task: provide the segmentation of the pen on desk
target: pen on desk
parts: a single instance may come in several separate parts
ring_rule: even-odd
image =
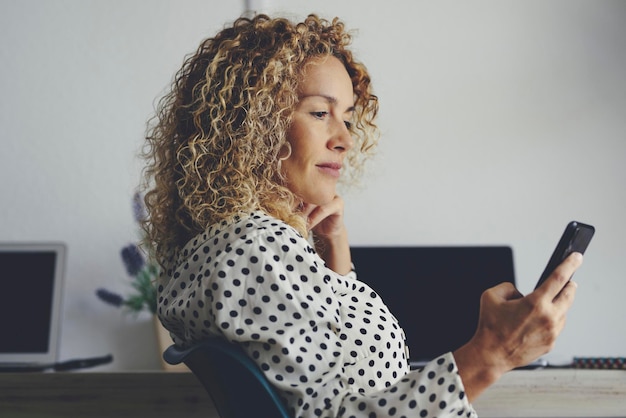
[[[56,371],[66,371],[75,369],[88,368],[112,362],[113,358],[114,357],[110,354],[104,356],[91,358],[79,359],[70,360],[54,364],[53,369]]]

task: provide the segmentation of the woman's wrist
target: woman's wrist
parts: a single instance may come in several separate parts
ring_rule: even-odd
[[[497,362],[491,352],[480,348],[473,340],[469,342],[453,352],[459,373],[469,400],[472,402],[486,389],[493,384],[505,373],[509,370],[506,366]]]
[[[328,267],[339,274],[344,275],[350,272],[352,268],[349,243],[345,226],[339,233],[332,236],[316,236],[314,233],[314,241],[316,250],[320,256],[325,262]]]

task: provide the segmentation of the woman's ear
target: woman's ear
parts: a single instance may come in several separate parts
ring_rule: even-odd
[[[281,148],[279,152],[278,157],[279,161],[283,161],[288,159],[291,155],[292,151],[291,145],[289,142],[285,142]]]

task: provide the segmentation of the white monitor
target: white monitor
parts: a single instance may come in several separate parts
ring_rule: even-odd
[[[0,243],[0,327],[2,334],[0,341],[0,364],[9,364],[13,363],[24,364],[55,363],[58,359],[58,353],[62,308],[62,303],[66,250],[66,246],[61,243]]]

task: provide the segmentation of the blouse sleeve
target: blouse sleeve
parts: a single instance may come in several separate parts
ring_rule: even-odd
[[[284,397],[294,417],[410,417],[477,416],[466,398],[452,353],[448,353],[429,363],[422,370],[410,372],[382,390],[370,391],[355,390],[345,373],[344,366],[350,359],[340,335],[343,326],[340,313],[341,305],[333,289],[331,277],[334,273],[326,268],[305,239],[293,231],[269,228],[236,241],[209,266],[215,269],[210,275],[217,278],[209,282],[204,292],[207,297],[212,322],[228,340],[239,343]]]

